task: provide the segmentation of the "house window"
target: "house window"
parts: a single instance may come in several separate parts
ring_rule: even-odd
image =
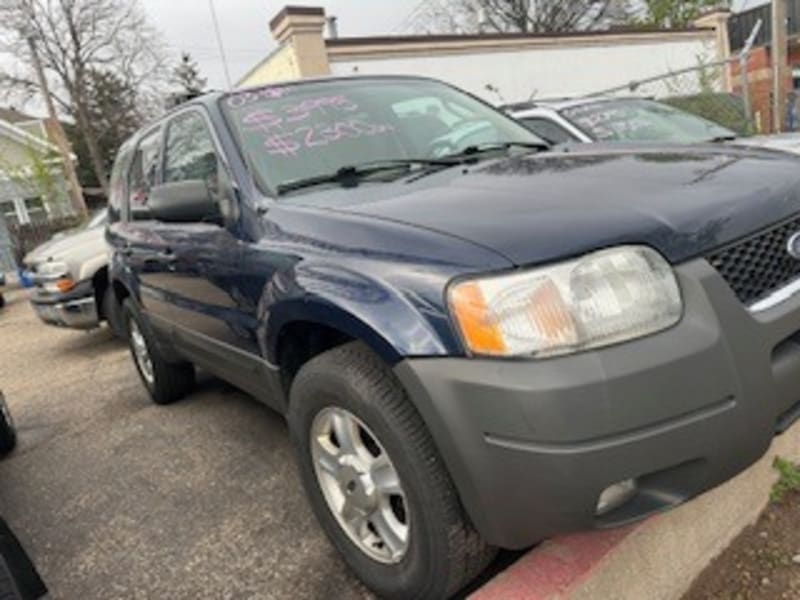
[[[796,90],[800,90],[800,66],[795,66],[793,69],[793,81],[794,89]]]
[[[10,200],[0,201],[0,215],[5,221],[8,226],[16,225],[20,223],[20,219],[19,219],[14,201]]]
[[[39,197],[24,198],[23,204],[27,214],[28,222],[33,223],[43,223],[47,221],[47,212],[44,201]]]

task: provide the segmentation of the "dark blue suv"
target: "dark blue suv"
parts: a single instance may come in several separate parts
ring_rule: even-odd
[[[305,487],[321,524],[353,570],[383,598],[441,598],[456,592],[491,560],[495,547],[523,548],[557,532],[620,525],[672,507],[736,474],[764,454],[775,433],[786,429],[800,412],[800,161],[787,155],[715,145],[656,147],[602,146],[550,149],[528,130],[475,98],[440,82],[419,78],[373,77],[313,80],[211,95],[189,102],[135,136],[120,151],[112,176],[110,241],[113,247],[111,282],[126,316],[133,358],[153,401],[166,405],[191,391],[195,365],[231,382],[286,415]]]

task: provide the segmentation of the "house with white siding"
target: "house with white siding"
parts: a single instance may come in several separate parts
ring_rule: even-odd
[[[12,227],[23,224],[39,223],[73,214],[67,191],[67,186],[63,170],[63,161],[56,146],[50,141],[47,121],[26,115],[13,109],[0,109],[0,271],[8,271],[15,267],[9,232]]]

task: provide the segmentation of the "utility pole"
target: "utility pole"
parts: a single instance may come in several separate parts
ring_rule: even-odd
[[[35,37],[30,31],[27,36],[27,40],[32,60],[36,73],[40,89],[45,101],[49,117],[52,123],[53,135],[64,165],[64,170],[67,180],[71,202],[75,211],[82,216],[86,216],[88,211],[84,199],[71,154],[71,150],[64,131],[55,109],[43,68],[37,51]]]
[[[788,57],[788,27],[787,0],[772,0],[772,45],[771,49],[773,72],[773,119],[775,132],[783,131],[786,115],[786,106],[787,94],[786,83],[788,75],[787,67]]]

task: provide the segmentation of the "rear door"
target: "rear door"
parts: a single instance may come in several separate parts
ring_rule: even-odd
[[[148,203],[151,191],[160,182],[160,172],[162,137],[162,128],[159,124],[141,136],[129,159],[118,160],[118,166],[123,169],[113,186],[112,197],[121,194],[125,196],[119,207],[115,201],[110,208],[112,224],[109,230],[109,238],[116,251],[124,257],[124,274],[133,279],[133,286],[143,308],[152,315],[168,318],[169,310],[166,264],[162,260],[168,248],[168,242],[159,236],[158,225],[148,215]]]

